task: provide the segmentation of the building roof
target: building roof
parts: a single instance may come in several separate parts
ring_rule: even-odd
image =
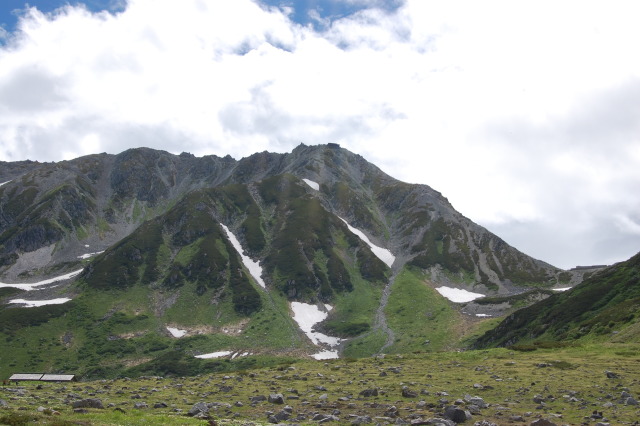
[[[45,374],[38,380],[45,381],[72,381],[75,377],[75,375],[50,374]]]
[[[40,380],[43,375],[42,373],[16,373],[18,374],[14,374],[8,379],[11,380]]]

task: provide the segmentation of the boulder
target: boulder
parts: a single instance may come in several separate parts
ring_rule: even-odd
[[[277,404],[284,404],[284,397],[282,394],[278,393],[276,394],[270,394],[268,398],[268,402],[270,403]]]
[[[360,392],[359,395],[363,397],[379,396],[378,395],[378,390],[375,388],[371,389],[366,389]]]
[[[619,375],[616,373],[609,371],[605,371],[605,374],[607,378],[611,379],[615,379],[619,378]]]
[[[418,393],[414,391],[409,389],[407,386],[403,386],[402,391],[402,396],[408,398],[413,398],[418,396]]]
[[[455,406],[450,406],[445,409],[444,416],[448,419],[456,423],[462,423],[470,419],[471,419],[471,414],[464,410]]]
[[[203,402],[199,402],[195,404],[194,404],[190,410],[188,411],[187,415],[192,417],[197,416],[201,414],[208,414],[209,410],[209,408],[207,404]]]

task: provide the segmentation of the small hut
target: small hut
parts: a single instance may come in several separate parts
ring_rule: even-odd
[[[66,382],[77,381],[77,379],[75,375],[56,374],[45,374],[38,380],[42,381],[53,382]]]
[[[9,380],[14,382],[17,383],[20,381],[39,381],[43,375],[42,373],[17,373],[12,375],[9,379]]]

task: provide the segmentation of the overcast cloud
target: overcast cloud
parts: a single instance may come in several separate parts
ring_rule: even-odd
[[[371,7],[339,19],[316,17],[323,25],[302,25],[294,21],[291,5],[279,8],[245,0],[221,1],[181,0],[130,0],[114,14],[67,6],[50,15],[33,8],[23,15],[15,32],[0,32],[6,43],[0,50],[0,160],[58,161],[96,152],[118,153],[131,147],[146,146],[178,153],[229,155],[240,158],[262,150],[288,152],[299,144],[339,143],[403,181],[427,184],[443,193],[459,211],[528,254],[561,267],[621,261],[640,251],[640,58],[638,51],[640,6],[634,1],[440,1],[410,0],[391,10],[378,0],[352,0]]]

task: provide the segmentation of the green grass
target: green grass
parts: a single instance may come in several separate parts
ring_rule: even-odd
[[[452,308],[449,302],[433,289],[426,284],[425,277],[415,269],[405,268],[396,278],[391,288],[391,292],[385,312],[388,324],[395,334],[395,342],[388,351],[392,353],[419,351],[435,351],[444,349],[457,342],[457,335],[456,326],[459,314]],[[429,343],[425,343],[428,339]]]
[[[379,351],[385,343],[387,336],[382,330],[374,330],[374,331],[363,336],[356,338],[349,342],[349,343],[344,350],[342,355],[345,357],[354,357],[359,358],[371,356],[379,352]]]
[[[498,424],[511,424],[510,415],[524,415],[526,424],[538,418],[548,419],[558,424],[581,425],[594,410],[601,411],[611,424],[624,424],[640,417],[640,408],[618,402],[622,389],[637,397],[640,366],[635,356],[640,350],[640,345],[590,345],[523,352],[500,349],[454,352],[390,355],[376,359],[348,358],[328,361],[296,360],[289,358],[250,357],[232,360],[210,360],[207,367],[218,372],[186,377],[154,377],[134,379],[119,378],[75,383],[50,383],[20,382],[24,392],[15,392],[16,386],[0,387],[0,398],[8,402],[9,407],[0,411],[0,424],[28,420],[50,425],[85,424],[100,425],[205,424],[207,420],[195,420],[185,415],[197,402],[217,402],[230,404],[210,410],[211,419],[221,425],[268,424],[266,411],[278,413],[283,406],[265,402],[249,403],[252,396],[282,393],[294,416],[288,422],[303,424],[317,424],[310,419],[317,413],[330,414],[338,410],[339,424],[349,423],[351,415],[386,417],[391,405],[397,409],[397,416],[406,421],[439,417],[445,407],[468,396],[480,396],[488,406],[475,414],[469,424],[484,420]],[[99,397],[106,409],[89,409],[87,414],[74,414],[69,400]],[[377,388],[380,393],[375,397],[359,397],[361,390]],[[58,411],[58,416],[35,412],[38,406]],[[418,393],[418,397],[402,397],[403,386]],[[135,402],[145,402],[149,408],[133,409]],[[612,371],[620,376],[616,379],[606,378],[605,371]],[[536,395],[544,397],[544,407],[533,400]],[[158,402],[165,402],[168,407],[152,408]],[[469,402],[463,402],[461,406],[468,409]],[[421,399],[425,405],[416,405]]]

